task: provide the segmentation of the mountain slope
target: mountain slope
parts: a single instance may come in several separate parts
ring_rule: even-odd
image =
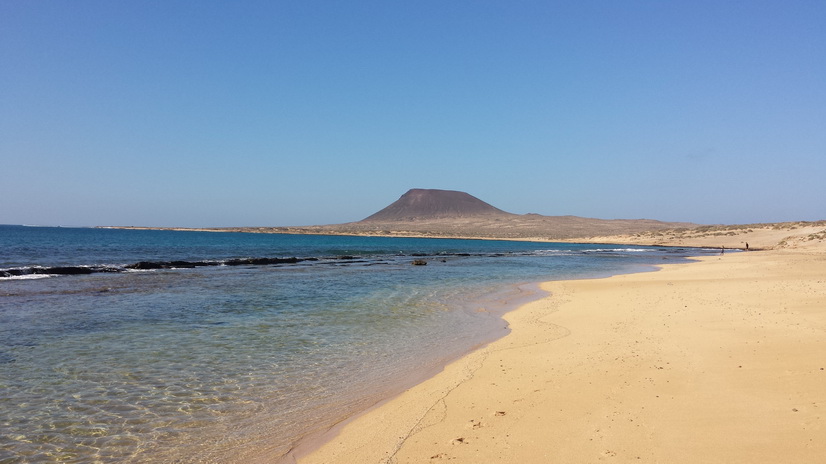
[[[467,193],[458,191],[431,189],[411,189],[390,205],[359,222],[390,222],[427,219],[448,218],[489,217],[505,217],[513,215],[497,208]]]

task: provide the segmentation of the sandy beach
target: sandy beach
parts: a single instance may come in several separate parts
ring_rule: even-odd
[[[728,253],[685,264],[664,265],[659,271],[588,280],[544,283],[541,287],[552,294],[505,315],[513,332],[449,365],[439,374],[295,450],[299,464],[325,463],[636,462],[688,463],[821,462],[826,454],[826,249],[822,240],[811,241],[770,251]]]

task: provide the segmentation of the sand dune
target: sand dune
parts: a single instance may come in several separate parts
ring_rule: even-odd
[[[583,243],[606,243],[627,244],[729,248],[746,249],[747,245],[750,250],[768,249],[805,250],[819,247],[826,239],[826,220],[816,222],[792,222],[763,224],[700,226],[686,228],[655,230],[632,234],[580,237],[575,240],[565,240]]]

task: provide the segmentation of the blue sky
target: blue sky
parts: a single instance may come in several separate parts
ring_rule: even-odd
[[[315,1],[0,1],[0,222],[51,225],[257,226],[326,224],[360,220],[390,203],[412,187],[463,190],[509,212],[613,218],[646,218],[714,224],[826,219],[826,2],[820,1]]]

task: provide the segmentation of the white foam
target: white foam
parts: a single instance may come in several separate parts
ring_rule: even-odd
[[[58,276],[55,274],[24,274],[26,275],[12,276],[4,277],[0,277],[0,280],[30,280],[48,278]]]
[[[582,251],[597,252],[642,252],[653,251],[652,249],[630,248],[600,248],[598,249],[594,249],[584,250]]]

